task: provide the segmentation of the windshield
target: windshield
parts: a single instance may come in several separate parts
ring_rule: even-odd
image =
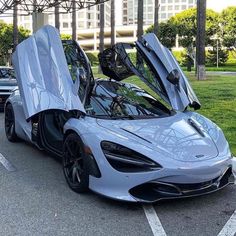
[[[15,78],[15,74],[13,69],[11,68],[0,68],[0,79],[6,79]]]
[[[114,47],[110,49],[106,49],[103,53],[99,55],[100,64],[104,74],[111,78],[115,79],[116,81],[120,81],[128,78],[133,75],[138,76],[142,81],[162,98],[165,102],[169,103],[168,96],[162,82],[159,77],[154,68],[152,68],[152,64],[148,62],[148,60],[144,54],[138,49],[137,45],[133,44],[123,43],[117,43]]]
[[[118,119],[123,118],[131,119],[152,118],[160,117],[170,115],[171,113],[166,107],[154,98],[149,94],[143,90],[136,86],[128,83],[122,83],[114,81],[104,80],[96,83],[91,97],[86,107],[86,111],[88,115],[97,116],[97,117]]]

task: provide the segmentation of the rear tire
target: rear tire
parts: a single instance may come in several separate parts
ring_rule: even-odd
[[[5,131],[7,139],[11,142],[18,142],[19,140],[15,131],[15,120],[14,111],[12,106],[10,103],[6,105],[5,112]]]
[[[71,133],[66,137],[64,142],[63,145],[63,170],[65,178],[70,188],[74,191],[78,193],[83,193],[88,191],[89,181],[88,167],[86,155],[84,149],[84,145],[81,139],[77,134],[73,133]]]

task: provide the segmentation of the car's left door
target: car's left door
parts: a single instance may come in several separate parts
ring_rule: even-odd
[[[26,119],[28,119],[40,112],[53,109],[57,109],[67,111],[74,110],[78,110],[85,113],[84,107],[78,95],[78,92],[74,89],[74,85],[68,67],[59,33],[57,29],[49,25],[42,28],[32,36],[17,46],[16,51],[13,55],[13,63],[19,87]]]

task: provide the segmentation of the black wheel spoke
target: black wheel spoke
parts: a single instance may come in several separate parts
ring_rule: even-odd
[[[66,145],[66,147],[68,151],[70,156],[73,156],[73,153],[70,145],[69,144],[68,142]]]
[[[64,162],[63,166],[65,171],[66,176],[69,182],[71,182],[73,185],[80,184],[83,172],[83,160],[81,151],[81,147],[78,144],[77,140],[66,140],[64,145]]]
[[[5,115],[5,126],[7,135],[9,135],[9,136],[13,134],[14,130],[14,116],[12,110],[10,108],[6,108]]]

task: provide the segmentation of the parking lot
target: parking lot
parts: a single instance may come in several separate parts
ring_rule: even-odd
[[[76,194],[69,189],[64,179],[60,162],[44,152],[39,151],[30,145],[23,142],[14,144],[7,142],[4,131],[4,115],[0,112],[0,152],[9,162],[7,168],[0,164],[0,178],[1,194],[0,207],[1,211],[0,218],[0,235],[118,235],[192,235],[218,235],[223,228],[222,235],[236,235],[236,218],[234,213],[236,209],[236,186],[232,185],[223,190],[213,194],[196,198],[160,202],[152,205],[133,204],[124,202],[119,202],[107,199],[92,193],[81,195]],[[224,232],[228,230],[228,234]]]

